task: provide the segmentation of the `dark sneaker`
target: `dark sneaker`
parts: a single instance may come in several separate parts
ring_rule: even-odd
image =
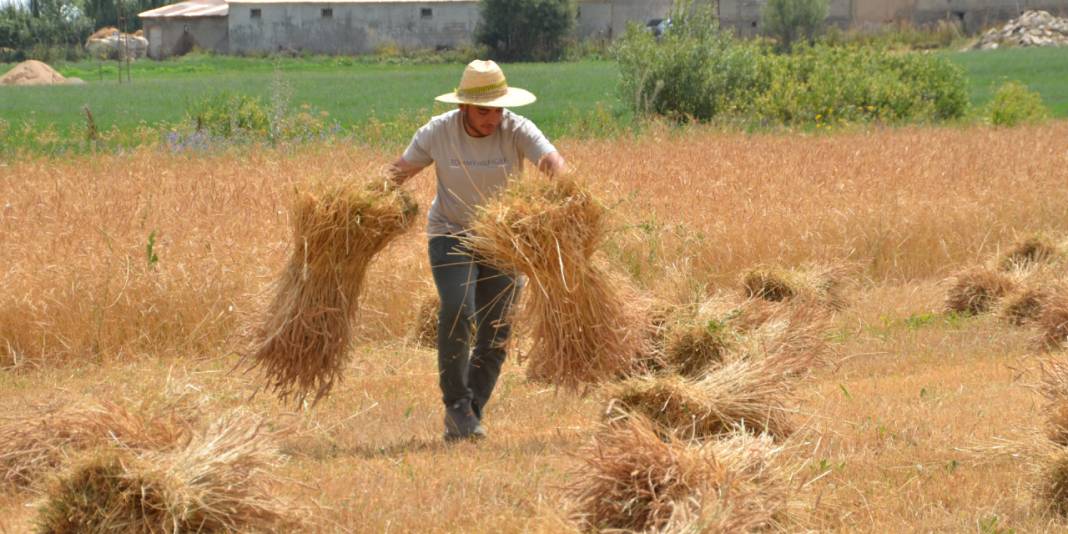
[[[444,419],[445,429],[444,438],[446,442],[451,442],[468,439],[478,440],[485,437],[485,431],[471,407],[470,401],[464,400],[447,407]]]

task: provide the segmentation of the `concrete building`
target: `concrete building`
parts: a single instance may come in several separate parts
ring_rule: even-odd
[[[227,22],[228,6],[225,0],[191,0],[158,8],[144,12],[139,15],[143,22],[144,33],[149,43],[148,56],[155,59],[184,54],[195,48],[222,53],[228,52],[228,27]]]
[[[659,19],[666,18],[672,10],[673,0],[584,0],[577,3],[577,11],[576,31],[579,38],[611,39],[623,34],[630,23],[644,24],[653,19]]]
[[[150,57],[159,58],[185,53],[193,46],[222,53],[247,54],[287,51],[329,54],[361,54],[370,53],[385,45],[416,49],[452,48],[471,44],[479,18],[479,0],[189,0],[142,13],[150,50]],[[576,33],[581,38],[612,38],[623,33],[629,22],[644,24],[651,19],[667,17],[673,0],[579,0]]]
[[[1068,0],[830,0],[828,22],[841,27],[871,27],[903,22],[919,25],[931,24],[941,20],[949,20],[960,23],[966,33],[976,33],[990,26],[1016,17],[1028,10],[1041,9],[1056,13],[1068,13]],[[717,8],[722,27],[733,29],[738,35],[751,36],[760,32],[760,13],[767,0],[719,0]]]

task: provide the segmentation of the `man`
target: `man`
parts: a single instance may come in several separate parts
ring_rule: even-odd
[[[492,61],[476,60],[467,65],[456,91],[436,97],[437,101],[458,105],[458,109],[436,116],[418,130],[401,158],[395,161],[390,169],[392,181],[399,186],[433,162],[437,179],[436,196],[428,214],[428,255],[440,302],[437,339],[440,385],[445,405],[445,441],[483,438],[486,434],[481,421],[503,364],[510,326],[504,322],[518,290],[512,273],[503,273],[471,256],[458,237],[466,233],[477,208],[503,189],[511,176],[523,173],[524,159],[533,163],[540,171],[550,176],[566,171],[566,163],[556,149],[532,122],[505,109],[530,104],[537,98],[526,90],[509,87],[501,68]],[[472,321],[474,325],[474,345],[471,349]]]

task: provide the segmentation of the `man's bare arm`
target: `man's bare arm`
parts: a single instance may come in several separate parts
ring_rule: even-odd
[[[539,171],[551,177],[566,174],[569,170],[566,162],[559,152],[553,152],[543,156],[539,162],[538,167]]]
[[[387,167],[388,178],[398,187],[425,168],[425,166],[414,165],[408,162],[401,157]]]

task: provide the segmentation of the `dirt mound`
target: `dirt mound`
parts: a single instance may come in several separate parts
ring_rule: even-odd
[[[1018,18],[1009,22],[1002,27],[992,29],[985,33],[972,48],[982,50],[995,49],[1005,46],[1017,46],[1021,47],[1040,46],[1057,46],[1068,45],[1068,19],[1055,17],[1048,12],[1039,10],[1026,12]]]
[[[48,65],[42,62],[35,60],[27,60],[17,65],[0,78],[0,85],[15,85],[19,86],[36,85],[46,85],[63,84],[68,83],[66,79]]]

